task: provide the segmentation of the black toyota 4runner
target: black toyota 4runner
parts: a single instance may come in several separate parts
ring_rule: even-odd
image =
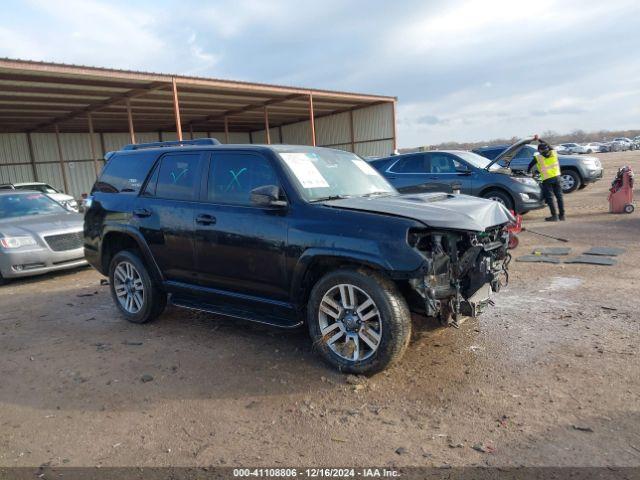
[[[345,372],[372,373],[383,369],[401,357],[410,340],[412,311],[434,318],[445,324],[456,325],[464,318],[478,315],[506,278],[508,261],[506,224],[511,220],[509,212],[497,202],[462,195],[436,194],[400,195],[379,173],[359,157],[346,151],[302,146],[221,145],[214,138],[190,141],[132,145],[107,155],[107,162],[87,201],[84,230],[86,259],[101,273],[109,276],[112,299],[126,319],[137,324],[150,321],[162,314],[168,299],[175,305],[283,327],[296,327],[306,322],[315,347],[330,364]]]

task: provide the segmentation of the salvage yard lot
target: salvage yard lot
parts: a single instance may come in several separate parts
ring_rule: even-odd
[[[399,365],[370,379],[343,376],[326,367],[312,351],[306,332],[286,332],[225,318],[171,308],[157,322],[143,326],[126,323],[119,315],[99,274],[90,269],[13,282],[0,290],[0,466],[112,466],[223,465],[227,466],[518,465],[571,466],[640,465],[640,319],[638,295],[640,284],[640,215],[608,215],[606,192],[618,166],[629,164],[640,173],[640,154],[633,152],[599,154],[605,168],[605,180],[566,197],[568,222],[545,225],[546,209],[525,216],[525,227],[567,238],[575,254],[597,245],[627,248],[616,267],[511,263],[511,285],[495,297],[496,304],[478,320],[465,322],[460,329],[435,329],[425,320],[415,319],[414,339]],[[564,246],[524,232],[514,257],[528,253],[534,246]]]

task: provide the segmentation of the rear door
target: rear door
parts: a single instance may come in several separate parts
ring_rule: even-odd
[[[195,280],[195,219],[194,212],[198,205],[197,203],[204,160],[208,154],[203,152],[172,152],[164,155],[158,160],[142,194],[138,197],[133,214],[133,223],[143,235],[153,254],[154,259],[167,280],[190,283]]]
[[[384,175],[396,189],[402,193],[424,193],[438,191],[429,174],[430,168],[427,156],[423,153],[415,153],[401,156],[386,169]]]

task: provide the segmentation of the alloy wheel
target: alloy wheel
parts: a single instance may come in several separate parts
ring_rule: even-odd
[[[575,179],[570,175],[565,174],[561,175],[561,186],[563,191],[566,191],[571,189],[574,188],[575,184]]]
[[[133,264],[124,260],[118,264],[114,271],[114,288],[117,299],[124,310],[131,314],[137,314],[143,307],[145,298],[144,285],[141,276]]]
[[[352,362],[365,360],[373,355],[379,348],[382,337],[382,321],[380,311],[370,296],[360,288],[350,284],[339,284],[327,291],[320,302],[319,313],[319,324],[323,342],[337,355],[344,359]]]
[[[487,199],[495,201],[501,204],[506,206],[506,204],[503,198],[496,196],[488,196]]]

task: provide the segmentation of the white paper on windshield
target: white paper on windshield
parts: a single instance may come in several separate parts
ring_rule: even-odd
[[[364,173],[368,175],[377,176],[378,176],[378,174],[376,170],[372,167],[366,161],[359,159],[352,160],[358,168]]]
[[[326,180],[315,166],[306,153],[288,153],[282,152],[280,155],[300,182],[304,188],[326,188],[330,186]]]

